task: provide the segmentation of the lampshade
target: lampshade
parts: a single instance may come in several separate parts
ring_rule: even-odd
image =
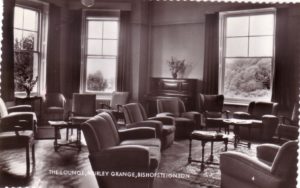
[[[82,5],[87,6],[85,7],[90,7],[94,5],[95,4],[95,0],[81,0]]]

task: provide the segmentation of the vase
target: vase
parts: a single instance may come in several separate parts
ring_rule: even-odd
[[[172,76],[175,80],[177,77],[177,73],[173,72],[172,75]]]
[[[25,91],[26,93],[26,98],[30,98],[31,91],[26,89]]]

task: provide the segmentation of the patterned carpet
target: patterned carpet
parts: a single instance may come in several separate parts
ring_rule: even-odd
[[[196,185],[200,187],[220,187],[221,174],[220,172],[219,165],[205,165],[205,169],[201,173],[200,163],[194,162],[188,164],[188,152],[186,148],[185,150],[179,149],[182,147],[181,144],[188,146],[188,141],[183,141],[179,142],[175,142],[173,148],[169,148],[172,150],[179,150],[176,152],[172,151],[168,151],[163,155],[169,155],[167,153],[179,153],[173,160],[174,161],[171,166],[165,166],[163,161],[161,168],[158,170],[161,172],[172,173],[170,172],[183,173],[189,175],[189,177],[183,179],[175,180],[176,181],[180,181],[187,187],[191,186]],[[228,143],[228,151],[236,151],[244,153],[250,156],[256,156],[256,148],[258,144],[253,143],[250,150],[244,146],[238,146],[235,150],[232,143]],[[201,146],[201,142],[197,141],[193,141],[192,154],[192,158],[195,160],[201,160],[201,153],[202,155]],[[219,163],[219,157],[221,152],[224,152],[224,146],[223,142],[215,142],[214,145],[214,162]],[[209,158],[210,154],[210,143],[205,144],[205,160]],[[178,151],[181,150],[181,152]]]
[[[83,171],[91,171],[91,167],[88,158],[88,152],[85,146],[79,154],[77,151],[61,149],[59,152],[54,152],[53,145],[53,140],[39,140],[36,144],[36,164],[30,177],[24,176],[26,171],[25,158],[25,149],[17,149],[0,151],[0,187],[6,186],[37,187],[98,187],[94,176],[62,175],[54,175],[49,173],[49,170],[53,169],[58,171],[62,170]],[[154,188],[164,188],[168,187],[177,188],[191,188],[214,187],[220,187],[220,174],[219,165],[207,166],[203,172],[200,171],[200,163],[187,163],[188,155],[188,140],[181,140],[179,141],[175,141],[173,145],[162,152],[160,166],[157,172],[174,173],[182,173],[189,176],[188,178],[178,179],[177,178],[171,179],[156,178],[154,181]],[[192,148],[193,154],[193,159],[201,160],[201,142],[195,141]],[[224,143],[215,143],[214,146],[215,162],[218,162],[219,158],[219,154],[224,150]],[[257,144],[253,144],[251,150],[245,147],[238,147],[236,150],[252,156],[255,155],[255,151]],[[207,143],[205,149],[205,158],[208,158],[210,151],[210,143]],[[233,144],[229,142],[228,147],[228,151],[234,151]]]

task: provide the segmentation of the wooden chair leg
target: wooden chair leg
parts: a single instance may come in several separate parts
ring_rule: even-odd
[[[32,159],[34,166],[35,164],[35,144],[33,142],[32,147]]]
[[[29,152],[30,154],[29,149],[30,145],[29,142],[26,146],[26,175],[29,176],[30,172],[30,157]]]

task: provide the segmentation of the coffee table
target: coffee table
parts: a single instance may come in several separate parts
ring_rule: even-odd
[[[258,120],[246,119],[242,119],[230,118],[228,119],[223,119],[224,124],[229,126],[230,125],[234,127],[234,147],[236,148],[239,143],[240,145],[245,144],[240,142],[241,138],[240,137],[240,127],[244,127],[248,128],[248,142],[246,145],[249,147],[247,148],[251,148],[251,137],[252,139],[251,132],[252,127],[253,129],[254,124],[257,125],[263,124],[262,123],[262,121]]]
[[[208,164],[219,165],[219,163],[214,163],[213,160],[214,156],[213,155],[213,143],[216,142],[224,142],[225,146],[225,151],[227,151],[228,137],[228,136],[222,133],[217,133],[213,131],[198,131],[196,130],[191,133],[189,140],[190,140],[189,149],[188,163],[195,162],[200,162],[201,164],[201,171],[203,171],[205,166],[204,164]],[[192,159],[192,150],[191,152],[192,144],[192,140],[197,140],[201,141],[202,151],[202,157],[201,161]],[[209,159],[206,161],[204,161],[204,157],[205,151],[204,149],[207,142],[211,142],[211,153]]]
[[[64,147],[75,148],[79,150],[77,151],[81,151],[81,128],[80,124],[76,124],[71,122],[61,121],[48,121],[50,125],[50,126],[54,127],[55,133],[54,148],[56,152],[57,152],[60,147]],[[70,141],[68,137],[68,133],[67,131],[66,141],[62,142],[58,142],[59,132],[60,128],[61,130],[62,128],[66,128],[77,129],[77,133],[76,140],[74,141]]]

